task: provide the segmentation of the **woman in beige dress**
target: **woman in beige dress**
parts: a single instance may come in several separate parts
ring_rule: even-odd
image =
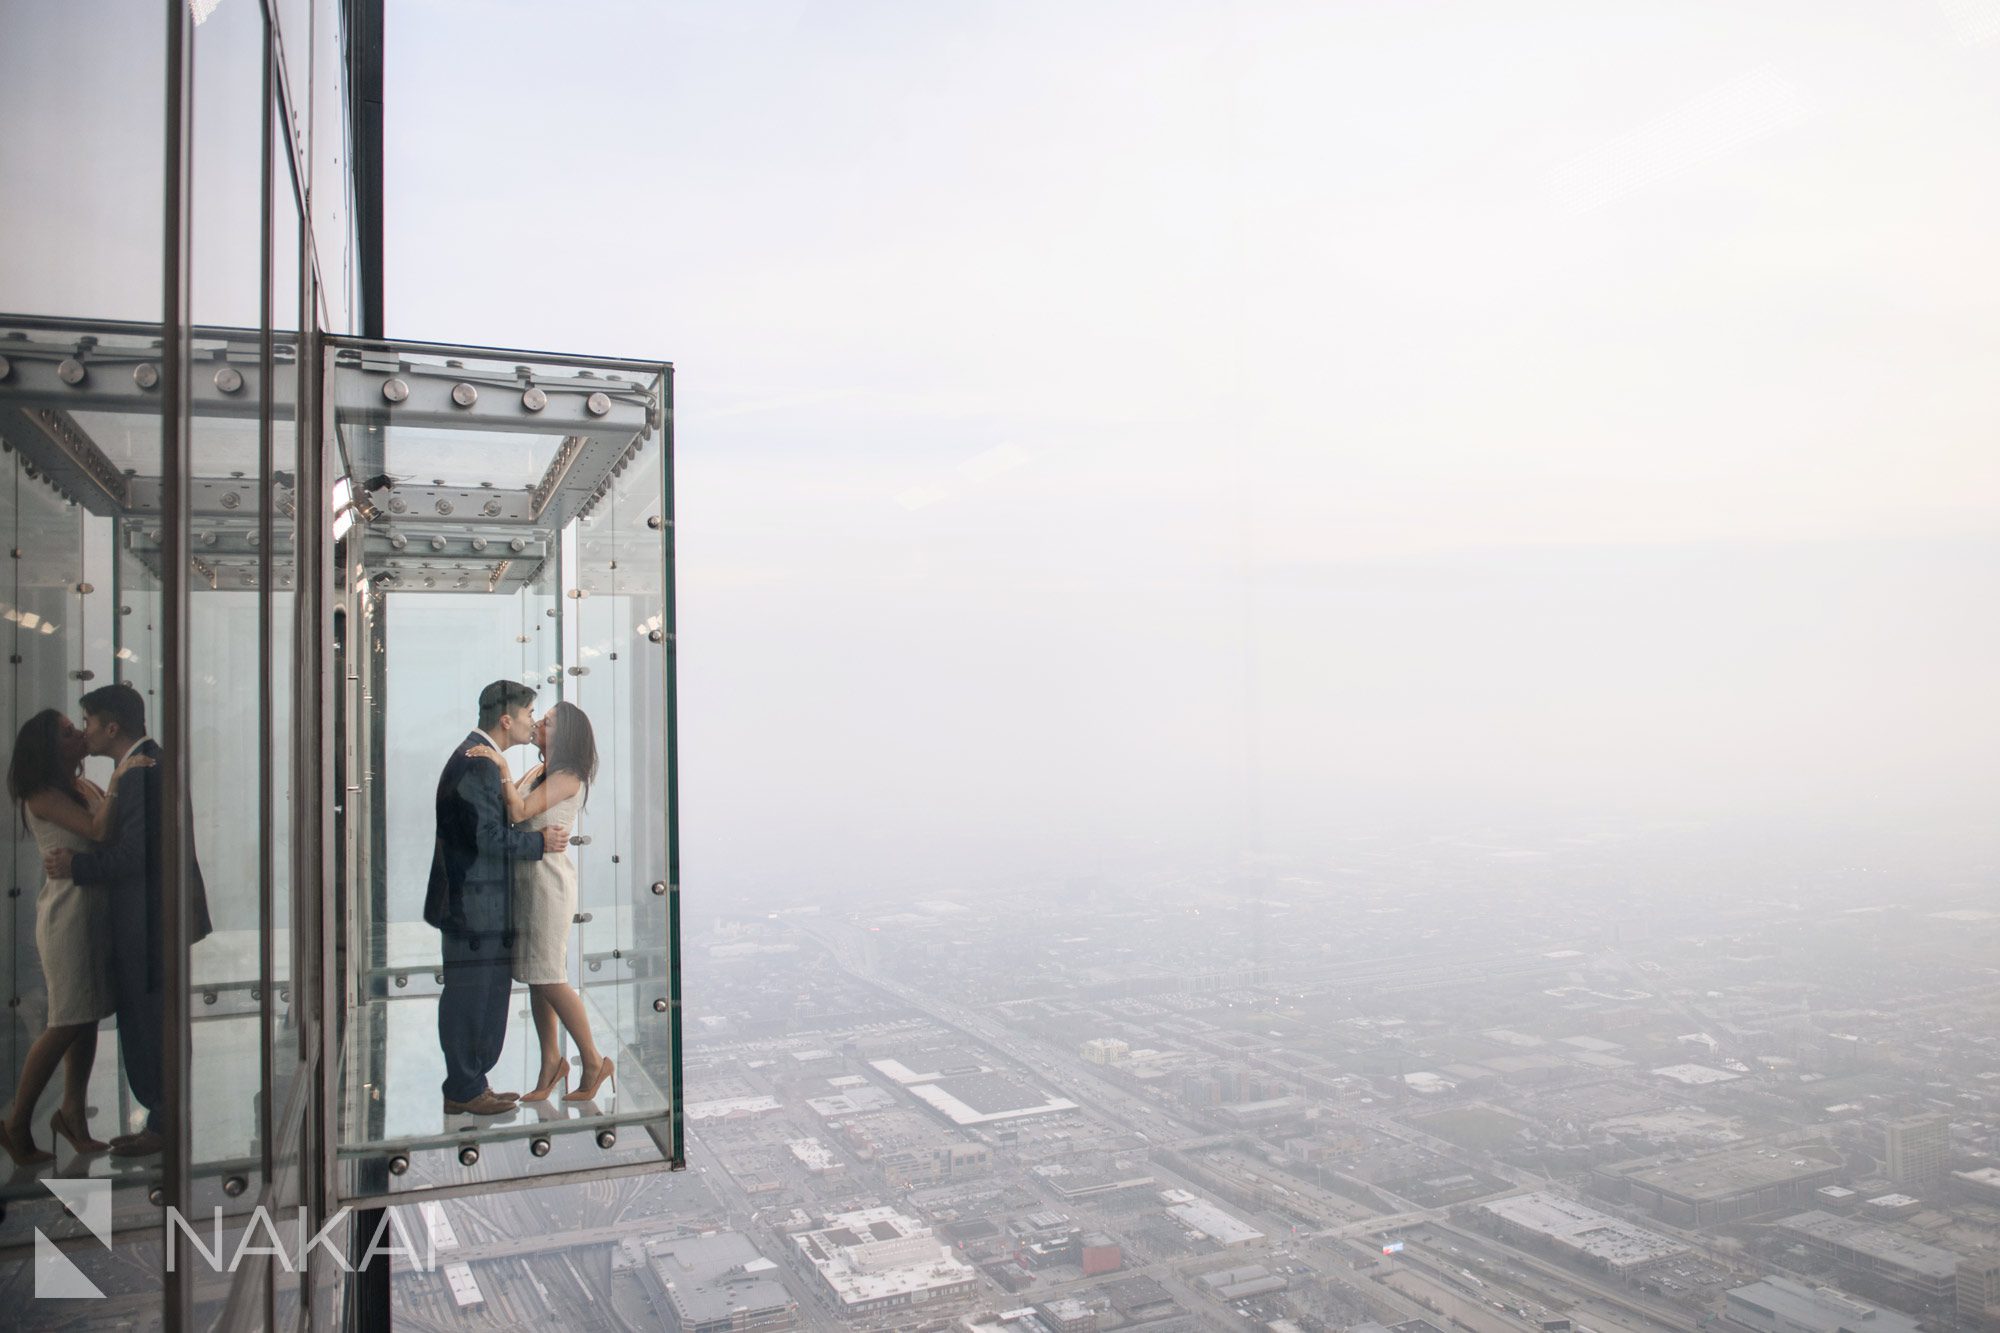
[[[577,870],[568,852],[516,864],[514,885],[515,979],[529,986],[541,1057],[538,1086],[520,1099],[524,1102],[546,1101],[558,1083],[566,1084],[571,1065],[562,1055],[560,1026],[575,1041],[583,1067],[579,1085],[562,1096],[564,1101],[590,1101],[614,1072],[613,1061],[597,1049],[582,998],[569,983],[568,948],[577,902]],[[486,745],[469,750],[468,754],[500,765],[510,822],[534,831],[550,825],[573,827],[598,766],[594,735],[586,713],[567,701],[556,703],[537,723],[536,742],[545,760],[514,782],[503,755]]]
[[[86,1098],[97,1042],[98,1023],[114,1011],[114,997],[103,918],[106,906],[95,894],[66,879],[45,879],[37,898],[36,940],[43,968],[48,1002],[45,1029],[26,1054],[11,1114],[0,1125],[0,1145],[19,1166],[54,1161],[54,1155],[35,1147],[30,1116],[60,1062],[64,1069],[63,1097],[50,1122],[51,1133],[67,1139],[76,1153],[100,1152],[108,1146],[88,1135]],[[8,788],[43,854],[58,848],[81,852],[110,836],[117,783],[131,768],[152,766],[153,760],[133,752],[119,764],[103,791],[80,775],[86,752],[83,734],[60,710],[47,709],[30,718],[21,728],[8,768]]]

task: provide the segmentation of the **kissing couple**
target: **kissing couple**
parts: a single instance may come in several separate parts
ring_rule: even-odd
[[[568,948],[577,904],[577,869],[567,850],[575,818],[586,802],[598,766],[593,730],[585,712],[565,700],[534,717],[535,689],[504,679],[486,686],[478,698],[478,724],[446,762],[436,791],[436,840],[423,918],[442,933],[443,982],[437,1009],[438,1035],[447,1070],[442,1089],[445,1115],[510,1115],[519,1102],[545,1102],[563,1084],[563,1101],[589,1101],[614,1074],[613,1060],[597,1050],[581,996],[569,983]],[[528,985],[541,1058],[537,1086],[526,1094],[494,1091],[487,1079],[504,1046],[509,995],[516,980]],[[539,747],[543,760],[516,780],[504,752],[529,742]],[[563,1029],[575,1044],[581,1064],[580,1082],[568,1089],[571,1067],[561,1050]]]

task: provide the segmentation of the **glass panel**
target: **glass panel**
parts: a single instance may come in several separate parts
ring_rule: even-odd
[[[194,27],[194,184],[189,312],[195,327],[246,331],[195,337],[192,358],[194,389],[189,425],[188,765],[197,880],[206,892],[195,899],[195,943],[190,961],[193,1067],[190,1130],[197,1172],[241,1182],[245,1207],[261,1193],[263,1079],[261,830],[256,812],[265,774],[260,722],[259,445],[264,379],[258,336],[263,301],[264,21],[259,6],[221,5]]]
[[[341,332],[352,328],[351,278],[349,272],[352,254],[347,112],[344,91],[346,68],[342,44],[342,5],[323,1],[314,5],[311,107],[311,232],[317,256],[324,328]]]
[[[353,511],[343,521],[348,622],[343,745],[354,767],[342,814],[352,1009],[343,1055],[340,1139],[349,1195],[399,1191],[561,1171],[644,1166],[670,1153],[673,1058],[669,1015],[652,1006],[664,974],[670,902],[649,887],[665,876],[665,647],[648,636],[659,623],[663,579],[664,383],[657,368],[366,344],[331,352],[329,429]],[[511,706],[482,712],[480,701],[512,687]],[[480,1097],[505,1090],[530,1095],[505,1107]],[[553,826],[577,838],[567,849],[543,831]],[[469,752],[486,745],[504,762]]]
[[[546,474],[563,442],[563,435],[496,431],[469,438],[461,431],[413,426],[391,426],[386,432],[385,471],[402,478],[430,477],[435,484],[458,487],[487,486],[514,489],[526,488]]]
[[[280,109],[281,145],[290,137],[290,152],[305,161],[310,131],[312,42],[314,33],[312,0],[279,0],[275,7],[275,32],[293,113],[288,116]]]
[[[143,568],[126,547],[131,530],[157,512],[157,496],[127,474],[156,478],[159,470],[165,36],[163,7],[70,4],[9,7],[0,51],[0,236],[0,528],[0,654],[0,739],[38,810],[28,825],[12,801],[0,822],[9,872],[0,941],[8,977],[0,1090],[15,1147],[56,1154],[17,1170],[0,1155],[0,1251],[33,1253],[33,1229],[63,1211],[43,1185],[53,1175],[112,1179],[116,1254],[92,1248],[82,1266],[100,1279],[113,1268],[131,1300],[157,1289],[160,1213],[146,1199],[161,1159],[82,1151],[50,1130],[59,1108],[85,1145],[143,1128],[164,1044],[143,856],[150,776],[122,783],[104,830],[78,826],[77,772],[101,786],[113,773],[109,756],[84,756],[82,696],[119,680],[147,683],[158,658],[157,605],[129,587]],[[119,814],[136,813],[138,875],[122,874]],[[45,870],[44,846],[69,864]]]
[[[268,581],[271,721],[265,777],[272,811],[268,871],[271,878],[273,1014],[270,1099],[273,1115],[281,1115],[302,1054],[292,987],[293,973],[291,835],[294,621],[297,589],[295,484],[299,466],[298,379],[303,370],[300,360],[301,257],[304,240],[290,153],[281,133],[273,135],[270,172],[273,224],[270,294],[273,324],[272,472],[263,488],[273,530],[272,568],[276,577]],[[282,121],[281,108],[272,111]]]
[[[671,1105],[675,1066],[672,1049],[667,895],[654,889],[670,882],[667,836],[668,729],[666,684],[669,655],[665,600],[665,449],[654,439],[614,478],[608,495],[577,524],[574,571],[567,593],[575,609],[577,647],[571,667],[576,700],[598,739],[599,773],[591,792],[589,841],[575,852],[583,886],[579,982],[590,1007],[617,1036],[624,1051],[623,1104]]]

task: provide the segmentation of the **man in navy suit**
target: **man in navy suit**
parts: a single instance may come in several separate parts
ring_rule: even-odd
[[[118,761],[134,750],[155,763],[131,769],[122,780],[113,813],[115,824],[109,841],[88,851],[57,850],[44,856],[45,873],[106,891],[108,938],[119,1044],[128,1086],[148,1115],[142,1133],[116,1136],[110,1141],[113,1155],[142,1157],[164,1147],[163,957],[166,890],[162,867],[163,823],[161,749],[146,733],[144,700],[132,686],[118,682],[90,692],[80,700],[85,719],[83,731],[88,753]],[[206,939],[212,929],[200,867],[193,854],[191,821],[183,822],[188,833],[193,943]]]
[[[493,1092],[486,1078],[503,1049],[512,974],[514,934],[510,911],[514,864],[566,849],[568,829],[518,830],[509,826],[498,765],[468,756],[467,750],[488,745],[501,752],[532,739],[534,689],[505,679],[487,686],[479,697],[479,727],[458,744],[444,767],[436,792],[436,840],[424,911],[425,921],[442,932],[443,982],[437,1013],[439,1040],[447,1064],[443,1092],[445,1114],[499,1115],[513,1111],[519,1094]]]

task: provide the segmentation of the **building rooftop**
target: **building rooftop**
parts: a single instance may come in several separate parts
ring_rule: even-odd
[[[1226,1247],[1263,1239],[1264,1233],[1209,1202],[1184,1190],[1167,1190],[1161,1195],[1167,1206],[1167,1211],[1185,1227]]]
[[[1919,1333],[1919,1321],[1896,1312],[1869,1306],[1831,1289],[1810,1287],[1790,1279],[1773,1276],[1727,1293],[1731,1301],[1740,1301],[1774,1317],[1781,1327],[1813,1333]]]
[[[682,1326],[729,1320],[735,1312],[773,1310],[792,1306],[792,1300],[784,1285],[773,1276],[776,1267],[759,1252],[752,1240],[738,1233],[725,1232],[702,1236],[652,1239],[645,1246],[650,1268],[672,1301]]]
[[[1692,1063],[1684,1063],[1658,1068],[1651,1071],[1655,1075],[1688,1085],[1697,1085],[1715,1083],[1737,1079],[1739,1075],[1729,1071]]]
[[[794,1241],[844,1305],[855,1306],[974,1281],[974,1270],[955,1256],[927,1227],[889,1207],[876,1207],[828,1217],[826,1227],[794,1236]]]
[[[1623,1173],[1632,1181],[1689,1202],[1714,1200],[1807,1178],[1837,1169],[1831,1164],[1793,1149],[1748,1147],[1721,1151],[1688,1161],[1645,1166]]]
[[[957,1125],[972,1126],[1078,1109],[1077,1103],[1034,1090],[1014,1079],[995,1073],[979,1073],[947,1078],[937,1082],[908,1084],[908,1091]]]
[[[1623,1221],[1570,1199],[1545,1190],[1494,1201],[1481,1206],[1484,1211],[1524,1228],[1538,1232],[1616,1268],[1632,1268],[1685,1252],[1686,1246],[1661,1234]]]
[[[1952,1252],[1913,1240],[1883,1228],[1816,1210],[1785,1217],[1780,1224],[1791,1231],[1841,1246],[1905,1271],[1936,1279],[1955,1278],[1959,1256]]]

